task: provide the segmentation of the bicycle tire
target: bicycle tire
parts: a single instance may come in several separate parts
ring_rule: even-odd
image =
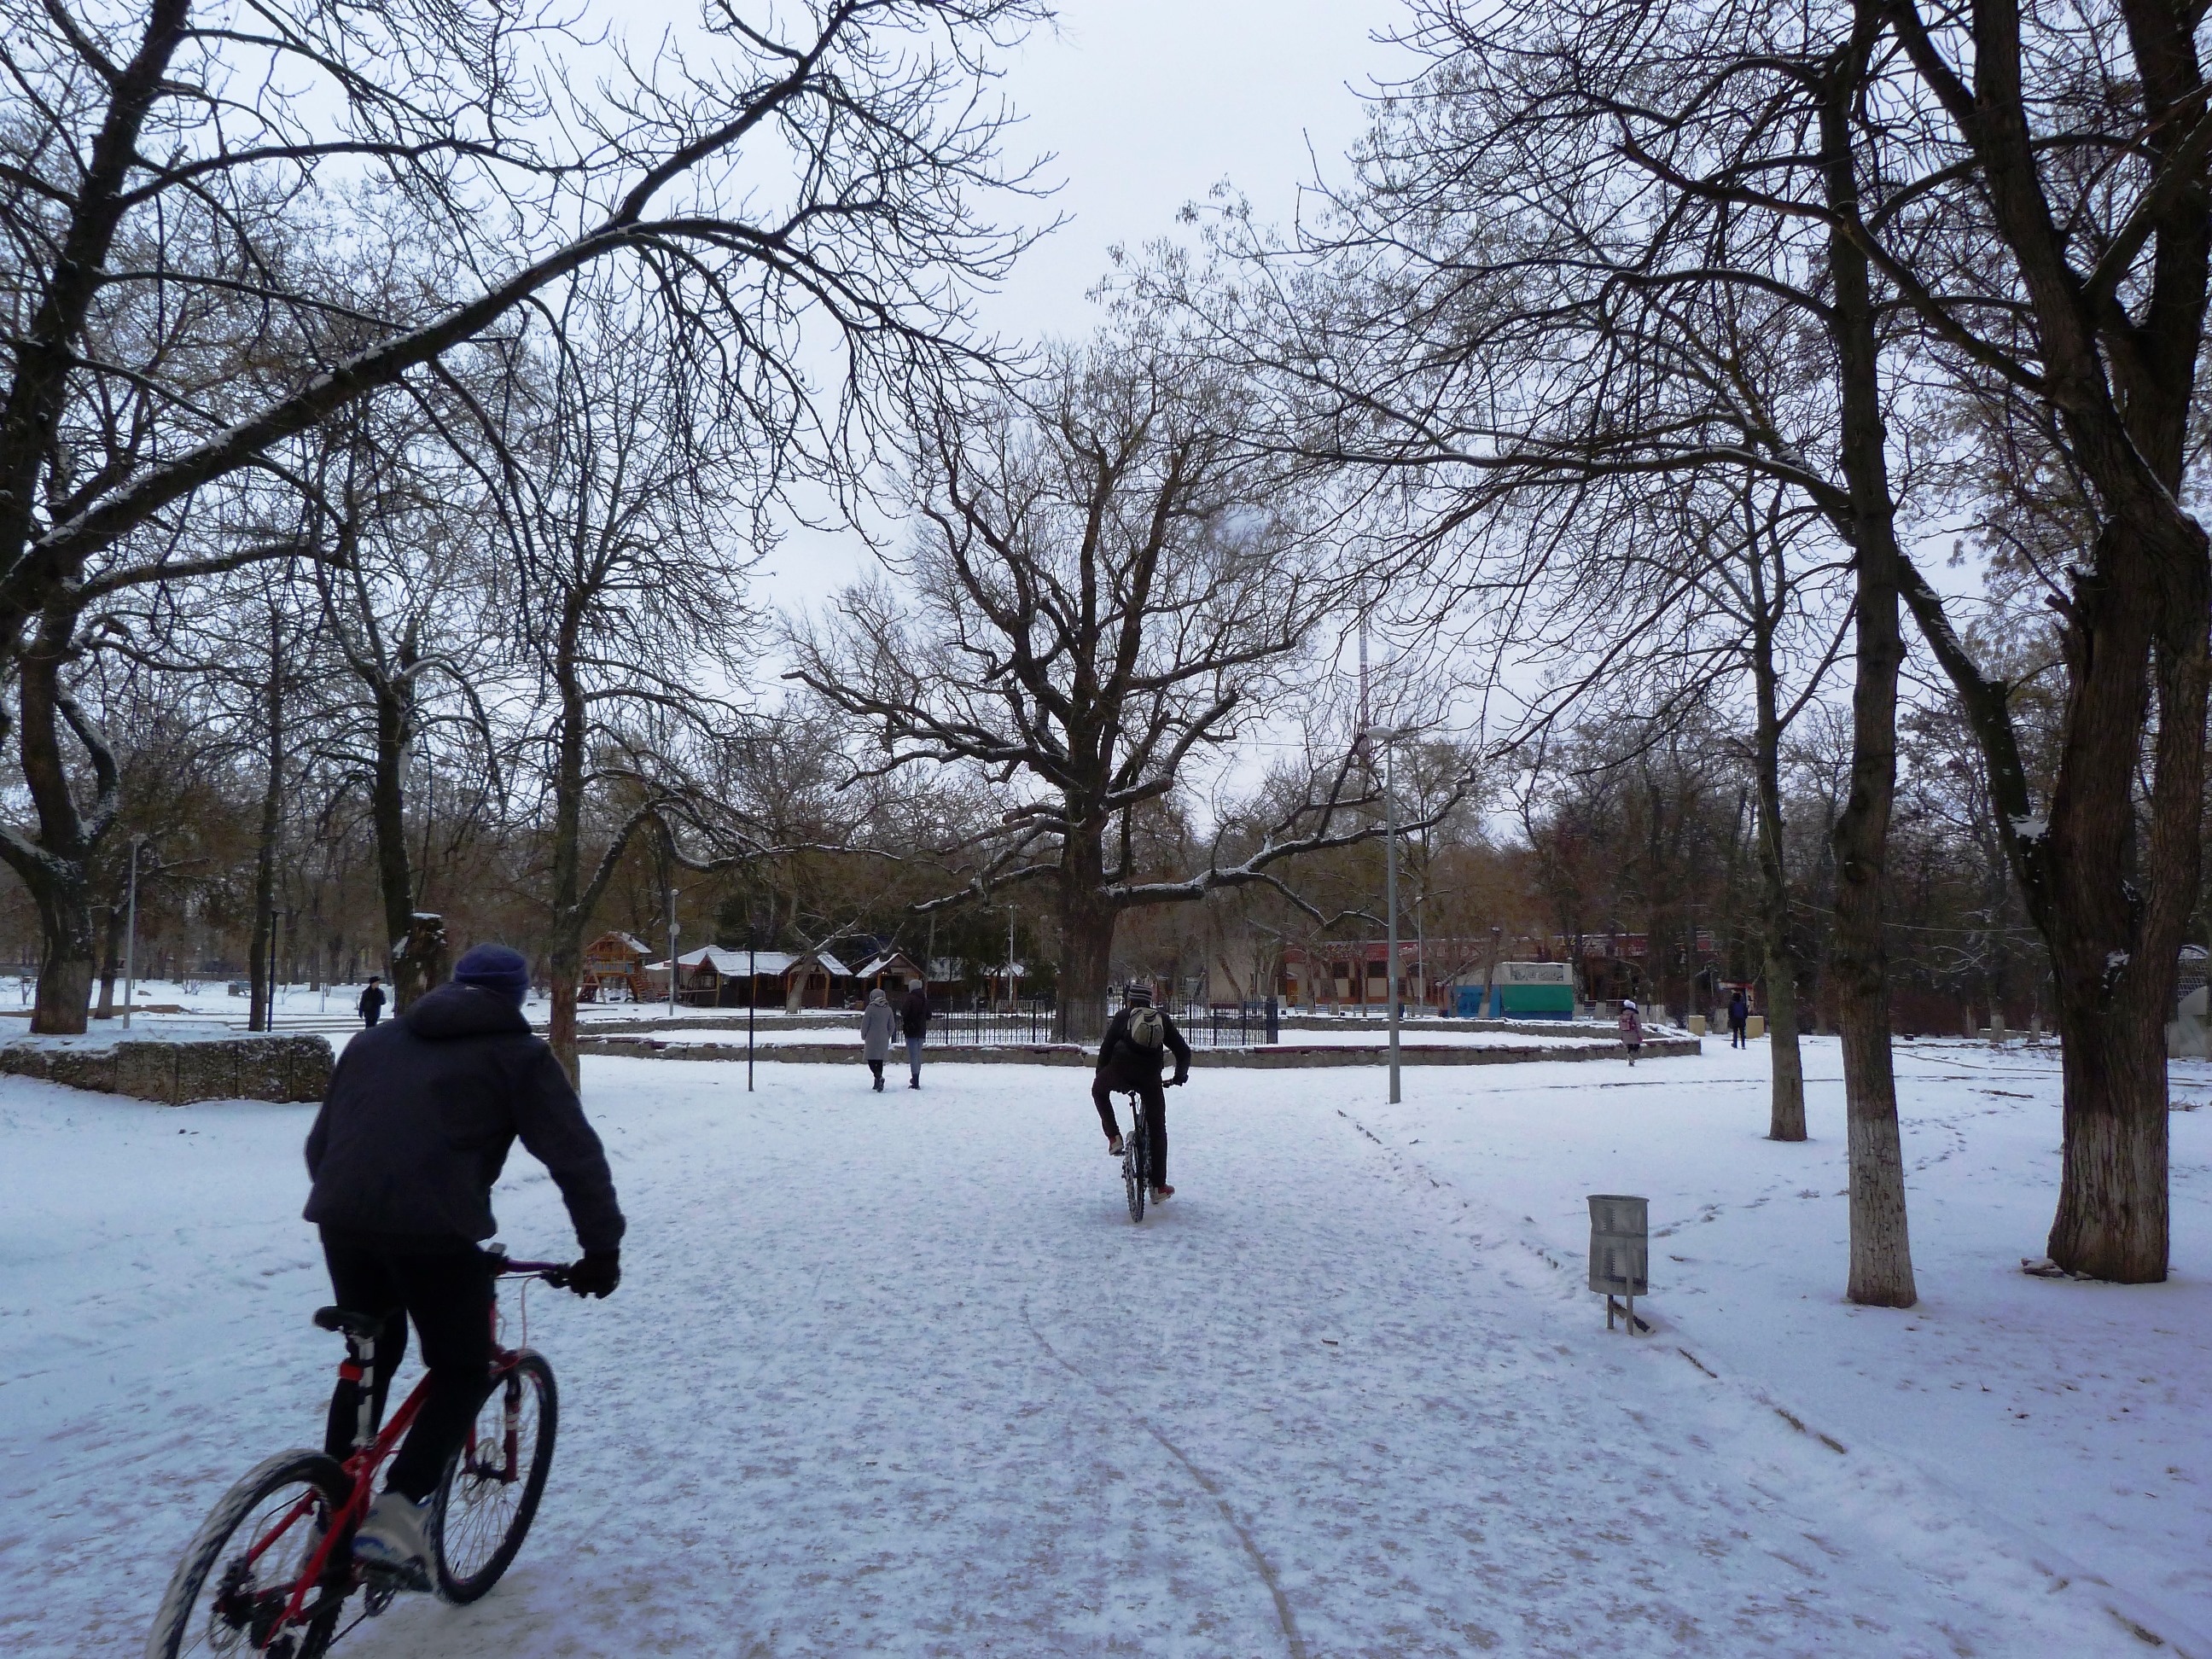
[[[1141,1223],[1145,1209],[1146,1148],[1141,1103],[1133,1106],[1131,1132],[1125,1141],[1123,1170],[1128,1212],[1133,1224]]]
[[[449,1461],[434,1498],[432,1524],[438,1594],[448,1602],[465,1605],[486,1595],[511,1565],[531,1526],[550,1473],[558,1422],[557,1392],[551,1367],[542,1353],[522,1349],[514,1364],[501,1372],[478,1413],[475,1454],[465,1446]],[[481,1449],[487,1443],[499,1445],[498,1460],[504,1466],[504,1439],[510,1406],[515,1413],[518,1438],[514,1475],[495,1468]]]
[[[194,1654],[288,1651],[300,1659],[314,1659],[329,1645],[344,1596],[326,1596],[313,1616],[296,1626],[300,1641],[289,1650],[271,1649],[270,1641],[287,1639],[283,1631],[255,1632],[253,1614],[280,1611],[295,1589],[307,1556],[304,1548],[287,1547],[264,1554],[252,1569],[274,1559],[280,1566],[253,1589],[225,1588],[216,1571],[240,1532],[264,1521],[272,1525],[281,1510],[311,1492],[319,1498],[325,1515],[344,1504],[352,1481],[337,1462],[319,1453],[298,1449],[273,1455],[251,1469],[216,1503],[185,1552],[162,1598],[145,1649],[146,1659],[187,1659]],[[212,1580],[216,1598],[228,1601],[227,1609],[209,1600],[204,1617],[195,1618]],[[217,1620],[227,1625],[228,1646],[218,1645],[213,1626]],[[245,1569],[241,1553],[230,1565]],[[307,1530],[300,1528],[301,1546],[307,1543]]]

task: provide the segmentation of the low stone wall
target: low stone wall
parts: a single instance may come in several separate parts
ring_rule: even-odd
[[[36,1078],[74,1087],[173,1105],[209,1099],[243,1098],[281,1103],[319,1101],[325,1091],[334,1061],[330,1043],[319,1035],[258,1035],[201,1042],[120,1041],[102,1047],[78,1048],[20,1042],[0,1046],[0,1073]]]
[[[1267,1068],[1379,1066],[1388,1063],[1387,1048],[1287,1043],[1259,1048],[1194,1049],[1194,1070],[1219,1067]],[[1401,1066],[1454,1066],[1622,1058],[1624,1051],[1618,1042],[1587,1042],[1529,1047],[1401,1044]],[[984,1048],[933,1047],[925,1048],[925,1063],[1042,1065],[1088,1067],[1095,1064],[1095,1052],[1071,1043]],[[742,1061],[746,1055],[744,1043],[668,1043],[645,1038],[579,1038],[580,1054],[699,1061]],[[857,1044],[779,1043],[756,1047],[757,1063],[848,1064],[858,1068],[863,1061]],[[1684,1057],[1702,1052],[1698,1038],[1648,1040],[1640,1049],[1644,1058]],[[903,1065],[903,1051],[895,1051],[890,1064]]]

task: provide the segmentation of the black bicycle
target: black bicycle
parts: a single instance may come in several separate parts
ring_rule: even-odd
[[[1148,1144],[1144,1115],[1138,1092],[1131,1090],[1127,1094],[1133,1126],[1123,1139],[1122,1170],[1129,1215],[1133,1224],[1141,1223],[1146,1206]]]

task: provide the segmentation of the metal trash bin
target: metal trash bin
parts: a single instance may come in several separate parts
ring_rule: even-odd
[[[1626,1329],[1632,1334],[1652,1328],[1634,1314],[1634,1298],[1649,1293],[1649,1259],[1648,1198],[1631,1195],[1589,1194],[1591,1226],[1588,1288],[1607,1297],[1607,1329],[1613,1328],[1616,1311],[1626,1312]],[[1624,1298],[1625,1307],[1614,1298]]]

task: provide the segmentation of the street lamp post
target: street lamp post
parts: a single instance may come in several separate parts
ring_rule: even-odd
[[[679,965],[677,959],[679,925],[677,917],[677,890],[672,886],[667,890],[667,932],[669,963],[668,1014],[672,1022],[677,1014],[677,985]]]
[[[1384,746],[1384,800],[1386,827],[1386,889],[1389,1017],[1389,1103],[1395,1105],[1401,1102],[1401,1018],[1399,918],[1397,899],[1397,836],[1395,815],[1395,747],[1386,740]]]
[[[1402,726],[1395,727],[1363,729],[1362,738],[1382,745],[1384,762],[1383,794],[1386,825],[1386,891],[1388,964],[1386,973],[1389,1003],[1389,1101],[1395,1105],[1401,1101],[1401,1012],[1397,877],[1397,830],[1395,810],[1395,743],[1415,732],[1416,727]]]

